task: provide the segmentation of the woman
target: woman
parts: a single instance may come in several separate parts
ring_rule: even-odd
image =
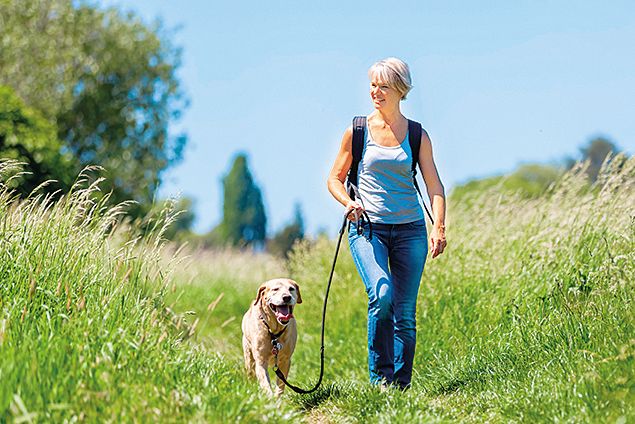
[[[353,160],[352,149],[353,130],[350,126],[344,134],[338,154],[328,179],[328,190],[345,208],[348,217],[353,222],[349,227],[349,242],[352,255],[368,295],[368,339],[370,380],[372,384],[393,385],[405,389],[410,387],[416,339],[416,299],[428,250],[434,258],[443,252],[446,246],[445,231],[445,194],[433,158],[431,142],[426,132],[422,131],[420,148],[417,162],[421,170],[432,205],[434,221],[428,244],[424,216],[413,182],[411,166],[413,158],[408,138],[408,120],[400,112],[400,101],[405,99],[412,86],[409,68],[402,60],[389,58],[376,63],[369,69],[370,93],[375,110],[368,116],[364,137],[364,146],[358,172],[359,199],[351,199],[344,185]],[[372,222],[372,238],[368,237],[369,224],[356,221],[365,211]],[[357,224],[363,227],[357,232]]]

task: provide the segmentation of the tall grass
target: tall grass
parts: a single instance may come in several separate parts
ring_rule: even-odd
[[[141,240],[119,222],[126,205],[106,207],[107,196],[99,191],[100,180],[88,169],[80,177],[70,193],[57,202],[35,192],[27,200],[20,200],[3,184],[0,192],[0,421],[31,422],[87,421],[91,422],[212,420],[217,421],[254,420],[268,417],[276,419],[292,416],[293,412],[269,408],[257,395],[257,388],[242,379],[239,367],[201,349],[182,342],[193,330],[164,304],[170,269],[162,262],[160,234],[170,219],[154,222],[154,233]],[[10,180],[20,169],[15,162],[0,162],[2,181]],[[243,396],[239,404],[226,394],[239,391]]]
[[[262,398],[257,386],[242,375],[240,321],[261,281],[285,274],[299,281],[304,301],[295,310],[300,335],[289,379],[300,386],[311,386],[319,372],[319,340],[322,299],[335,246],[332,240],[322,239],[297,245],[286,267],[268,256],[229,252],[188,252],[188,257],[161,249],[159,223],[153,238],[138,240],[117,220],[121,209],[106,208],[84,177],[71,194],[54,204],[41,197],[18,202],[6,189],[0,196],[0,381],[0,420],[177,421],[246,422],[280,420],[319,422],[630,422],[635,416],[635,158],[616,157],[605,165],[596,184],[589,185],[582,166],[566,174],[541,197],[528,199],[492,188],[472,194],[468,202],[451,203],[448,215],[448,251],[427,263],[418,300],[418,341],[413,388],[407,392],[374,390],[367,382],[366,343],[366,295],[346,247],[340,254],[328,309],[325,384],[318,392],[308,396],[289,394],[276,403]]]
[[[564,176],[541,197],[533,200],[501,193],[494,187],[461,204],[450,204],[448,228],[449,248],[444,255],[427,263],[418,303],[418,346],[413,390],[401,398],[369,403],[366,394],[358,396],[356,388],[309,406],[325,413],[333,420],[400,420],[533,421],[611,421],[635,417],[635,192],[635,160],[619,156],[606,163],[596,184],[588,185],[582,164]],[[366,379],[365,294],[346,252],[340,267],[329,313],[329,336],[327,381],[353,381],[362,386]],[[297,250],[292,263],[292,276],[314,289],[312,296],[320,297],[318,287],[326,274],[329,245]],[[307,364],[315,357],[318,307],[299,316],[303,336],[298,363]],[[295,378],[308,382],[304,372]]]
[[[628,422],[635,418],[635,170],[635,159],[615,158],[606,164],[596,184],[588,184],[583,164],[568,172],[541,197],[531,199],[492,187],[472,194],[468,201],[450,205],[448,224],[449,249],[440,258],[427,262],[418,302],[418,340],[413,387],[409,392],[378,392],[367,383],[366,322],[366,295],[346,248],[340,255],[328,310],[325,386],[313,396],[290,395],[289,402],[304,413],[305,420],[323,422],[405,422],[456,421],[479,422]],[[305,302],[295,309],[300,335],[290,376],[292,382],[309,388],[318,377],[321,304],[334,249],[333,241],[322,239],[297,246],[288,265],[290,276],[299,282]],[[240,363],[240,316],[244,313],[259,281],[235,285],[231,270],[209,287],[211,298],[228,289],[235,293],[216,319],[220,322],[236,317],[226,325],[208,328],[202,340],[225,341],[222,345],[225,361]]]

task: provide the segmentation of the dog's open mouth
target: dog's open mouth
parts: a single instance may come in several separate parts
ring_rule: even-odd
[[[282,324],[287,324],[292,317],[293,319],[293,305],[284,304],[282,305],[276,305],[271,303],[269,306],[274,313],[277,320]]]

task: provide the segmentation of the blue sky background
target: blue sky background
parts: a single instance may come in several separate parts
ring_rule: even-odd
[[[366,71],[374,61],[393,55],[409,63],[415,87],[401,108],[406,116],[422,122],[432,138],[437,165],[446,189],[473,178],[507,172],[522,162],[547,162],[578,154],[578,148],[594,136],[603,135],[631,154],[635,153],[635,1],[443,1],[319,1],[233,1],[102,0],[99,4],[137,12],[148,24],[160,17],[168,28],[180,27],[173,38],[183,49],[183,64],[179,74],[191,103],[178,127],[190,136],[183,162],[166,174],[160,196],[185,195],[195,199],[196,231],[207,232],[222,219],[222,181],[236,152],[247,152],[253,175],[263,191],[271,235],[292,219],[294,202],[300,202],[309,233],[324,229],[333,235],[340,221],[342,209],[327,192],[325,181],[343,134],[354,115],[371,113]]]

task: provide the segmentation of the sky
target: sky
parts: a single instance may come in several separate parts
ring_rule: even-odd
[[[178,75],[191,102],[180,121],[173,126],[174,132],[185,131],[189,140],[182,162],[165,173],[160,197],[185,196],[195,199],[196,232],[207,232],[222,220],[222,180],[237,153],[247,153],[249,167],[264,196],[269,235],[293,220],[295,203],[300,203],[308,234],[324,231],[334,236],[344,210],[327,192],[326,179],[340,145],[342,135],[354,116],[372,113],[366,70],[378,60],[395,55],[410,65],[414,87],[401,109],[405,116],[421,122],[432,139],[435,161],[447,192],[468,180],[507,172],[526,162],[549,163],[578,155],[580,147],[596,136],[604,136],[632,155],[635,151],[635,1],[455,1],[303,1],[103,0],[97,4],[137,13],[148,24],[159,18],[172,33],[171,39],[184,50]]]

